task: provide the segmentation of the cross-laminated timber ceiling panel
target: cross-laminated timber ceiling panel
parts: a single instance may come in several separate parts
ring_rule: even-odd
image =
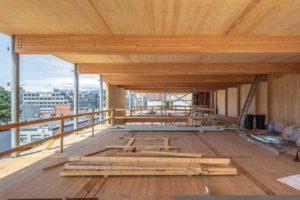
[[[262,34],[285,35],[300,35],[300,30],[299,22],[300,14],[300,1],[296,0],[218,0],[211,1],[207,0],[161,0],[159,1],[149,0],[52,0],[1,0],[0,13],[0,31],[10,34],[109,34],[166,35],[193,35],[204,34],[211,35],[234,34]]]

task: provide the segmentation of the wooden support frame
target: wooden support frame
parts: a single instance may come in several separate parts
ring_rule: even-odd
[[[124,162],[129,163],[134,162],[134,163],[139,162],[143,162],[162,163],[183,163],[198,164],[202,164],[221,165],[228,166],[230,163],[230,159],[224,158],[172,158],[164,158],[144,157],[83,157],[77,156],[79,157],[71,157],[70,156],[69,161],[79,161],[100,162]]]
[[[196,175],[237,175],[237,169],[233,167],[229,167],[230,159],[214,158],[201,158],[195,157],[191,158],[181,157],[183,158],[169,157],[70,157],[69,162],[64,168],[60,175],[63,176],[116,176],[153,175],[157,176],[164,175],[189,175],[187,176]]]
[[[16,35],[15,49],[17,53],[28,54],[45,54],[68,53],[81,53],[124,54],[122,53],[141,54],[150,54],[194,53],[251,53],[263,53],[267,52],[272,53],[300,53],[300,36],[280,36],[258,35],[243,35],[211,36],[207,35],[193,36],[151,36],[123,35],[116,36],[112,35],[61,35],[31,35],[27,35]]]
[[[121,137],[120,139],[124,139],[129,141],[124,145],[107,145],[106,148],[113,149],[122,149],[124,153],[125,152],[142,151],[153,150],[151,151],[160,150],[167,150],[167,151],[171,149],[178,149],[178,147],[176,147],[170,146],[170,138],[125,138]],[[163,145],[155,146],[133,146],[135,140],[159,140],[163,141]]]
[[[11,154],[17,152],[23,151],[33,147],[44,143],[48,141],[52,141],[61,138],[60,142],[61,150],[62,152],[63,150],[63,137],[79,131],[81,131],[87,128],[90,128],[94,126],[105,122],[111,119],[109,118],[108,118],[97,123],[81,127],[70,131],[64,132],[63,131],[59,134],[55,134],[55,135],[44,138],[40,140],[35,141],[31,143],[26,144],[0,152],[0,157],[3,156]],[[36,120],[20,122],[18,123],[13,123],[5,125],[0,125],[0,130],[7,130],[7,129],[31,125],[54,121],[61,121],[61,128],[63,124],[63,122],[62,121],[66,119],[82,116],[87,116],[104,113],[109,112],[110,112],[110,110],[106,110],[104,111],[88,113],[81,113],[77,115],[70,115],[45,119]]]
[[[226,74],[230,75],[235,74],[261,74],[284,73],[295,73],[300,72],[300,63],[79,63],[77,69],[79,74],[91,74],[114,75],[209,75],[216,74],[222,75]]]

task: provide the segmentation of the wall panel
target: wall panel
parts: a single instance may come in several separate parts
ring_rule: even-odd
[[[281,123],[284,126],[292,125],[297,124],[295,125],[300,125],[300,73],[296,73],[292,74],[269,75],[268,80],[269,78],[270,98],[270,120],[277,123]]]
[[[223,115],[225,115],[225,90],[217,90],[217,104],[218,114]]]
[[[228,88],[228,117],[238,117],[238,89],[236,88]]]

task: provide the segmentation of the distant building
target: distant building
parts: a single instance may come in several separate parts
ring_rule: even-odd
[[[65,112],[69,113],[68,109],[70,108],[70,111],[73,111],[74,103],[73,105],[74,100],[74,96],[73,91],[68,90],[64,90],[54,89],[53,92],[27,92],[23,90],[21,91],[20,100],[22,107],[26,105],[34,105],[39,107],[41,113],[57,113],[55,110],[55,105],[68,105],[63,108],[61,107],[56,109],[65,109],[64,113]],[[94,90],[96,91],[80,91],[79,96],[79,104],[80,110],[89,110],[94,108],[95,109],[99,108],[99,90]],[[105,104],[105,96],[103,100]]]
[[[23,106],[28,105],[34,105],[39,106],[41,112],[45,113],[49,113],[53,112],[54,106],[57,104],[73,104],[73,92],[64,90],[58,90],[56,89],[52,92],[23,92],[22,97],[22,104]]]
[[[79,102],[79,104],[80,110],[84,110],[95,109],[99,108],[99,90],[94,90],[96,91],[80,91]]]

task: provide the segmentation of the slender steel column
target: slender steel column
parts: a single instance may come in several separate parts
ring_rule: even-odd
[[[128,97],[129,101],[129,109],[133,108],[132,107],[132,97],[130,89],[129,92],[129,99]]]
[[[19,122],[19,94],[20,82],[20,78],[19,63],[20,65],[19,58],[19,54],[15,53],[15,36],[12,36],[11,41],[11,51],[12,61],[11,66],[12,64],[12,69],[11,94],[11,123],[15,123]],[[15,128],[11,129],[11,148],[14,148],[19,146],[19,128]],[[19,153],[14,153],[13,152],[12,157],[17,157]]]
[[[101,74],[99,78],[100,85],[99,98],[99,110],[100,112],[103,111],[103,79]],[[103,114],[100,114],[100,121],[104,120],[103,119]]]
[[[79,104],[79,79],[77,69],[77,64],[74,64],[74,102],[73,100],[74,106],[74,113],[75,115],[78,114]],[[74,118],[74,129],[77,129],[78,127],[78,117]]]

